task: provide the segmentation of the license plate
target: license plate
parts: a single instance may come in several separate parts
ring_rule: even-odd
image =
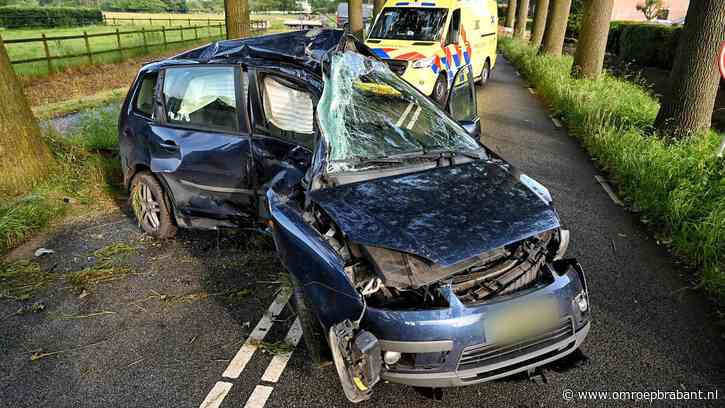
[[[546,297],[515,304],[501,309],[491,314],[484,322],[486,339],[488,344],[504,344],[517,342],[525,338],[541,334],[557,326],[560,319],[557,299]]]

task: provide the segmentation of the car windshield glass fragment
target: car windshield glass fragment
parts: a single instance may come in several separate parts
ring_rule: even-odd
[[[329,145],[328,172],[353,170],[356,161],[383,158],[430,150],[477,150],[481,147],[465,130],[429,99],[417,92],[414,88],[392,72],[385,63],[350,52],[332,54],[330,74],[324,77],[324,91],[318,107],[318,114],[321,130]]]
[[[381,16],[377,19],[376,23],[368,38],[426,41],[436,41],[440,39],[441,29],[447,15],[447,9],[431,8],[417,8],[396,7],[384,9]]]

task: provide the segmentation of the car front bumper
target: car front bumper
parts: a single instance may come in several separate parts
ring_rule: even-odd
[[[588,303],[588,296],[584,274],[578,263],[571,259],[563,272],[553,274],[553,282],[508,295],[501,296],[483,304],[463,305],[453,293],[448,293],[450,307],[445,309],[400,311],[369,309],[362,325],[379,339],[383,351],[396,351],[416,362],[412,364],[398,364],[385,367],[380,375],[382,379],[392,382],[425,387],[450,387],[468,385],[497,379],[528,370],[557,360],[573,352],[582,344],[590,329],[589,307],[582,313],[578,307],[576,299],[583,293]],[[486,332],[487,319],[510,308],[525,305],[544,298],[555,299],[558,306],[558,325],[545,333],[524,338],[513,344],[496,344],[492,339],[494,334]],[[418,359],[424,362],[418,365]]]

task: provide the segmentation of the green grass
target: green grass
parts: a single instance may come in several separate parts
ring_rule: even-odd
[[[551,105],[551,110],[565,122],[571,134],[579,138],[601,168],[608,172],[626,201],[642,211],[643,220],[651,225],[661,241],[670,242],[674,251],[688,259],[701,269],[700,286],[725,302],[725,161],[715,156],[721,138],[711,131],[674,143],[669,143],[653,133],[652,125],[660,105],[646,88],[606,74],[599,80],[575,80],[570,77],[572,58],[568,56],[557,58],[537,55],[536,50],[521,41],[505,38],[500,40],[500,47],[506,56],[536,88],[538,93]]]
[[[48,131],[43,136],[56,160],[56,165],[52,168],[48,177],[24,196],[18,197],[0,197],[0,254],[12,249],[26,240],[32,235],[68,213],[86,213],[90,209],[112,204],[113,200],[121,190],[119,158],[113,153],[106,153],[117,149],[116,126],[119,107],[111,111],[90,111],[82,116],[79,131],[67,137]],[[99,154],[97,150],[103,150],[104,154]],[[65,203],[72,200],[73,204]]]
[[[161,29],[158,25],[132,26],[113,26],[97,25],[80,27],[36,29],[14,29],[0,30],[0,35],[5,40],[32,38],[40,38],[43,33],[48,37],[71,35],[82,35],[85,30],[88,34],[111,33],[115,35],[88,38],[92,53],[118,49],[115,29],[119,29],[122,48],[144,46],[143,33],[133,33],[142,29],[151,30]],[[119,62],[132,57],[163,52],[163,32],[146,33],[148,49],[140,48],[121,52],[114,51],[92,56],[94,64]],[[190,43],[201,42],[194,37],[205,38],[209,41],[221,38],[218,27],[200,26],[195,34],[194,28],[187,28],[183,30],[167,31],[166,36],[167,42],[182,41],[182,31],[184,42],[169,45],[167,49],[171,50],[188,47]],[[44,57],[45,53],[42,41],[24,43],[5,43],[6,48],[11,61]],[[49,52],[51,56],[63,56],[87,53],[84,38],[78,39],[48,40]],[[15,64],[14,68],[17,74],[23,76],[43,76],[49,73],[46,60],[32,63]],[[52,69],[59,71],[75,66],[87,65],[91,63],[87,56],[52,60]]]
[[[92,109],[112,103],[116,103],[120,104],[127,94],[128,88],[124,87],[100,92],[94,95],[65,100],[60,102],[41,105],[32,108],[34,114],[38,119],[43,120],[54,118],[81,111]]]

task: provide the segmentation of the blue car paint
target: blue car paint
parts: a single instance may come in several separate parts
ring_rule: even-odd
[[[539,198],[509,171],[509,165],[502,161],[493,159],[483,159],[455,166],[443,167],[410,174],[387,177],[312,191],[308,196],[329,214],[350,241],[360,244],[382,247],[418,255],[442,266],[449,266],[483,253],[559,227],[559,220],[552,206]]]

